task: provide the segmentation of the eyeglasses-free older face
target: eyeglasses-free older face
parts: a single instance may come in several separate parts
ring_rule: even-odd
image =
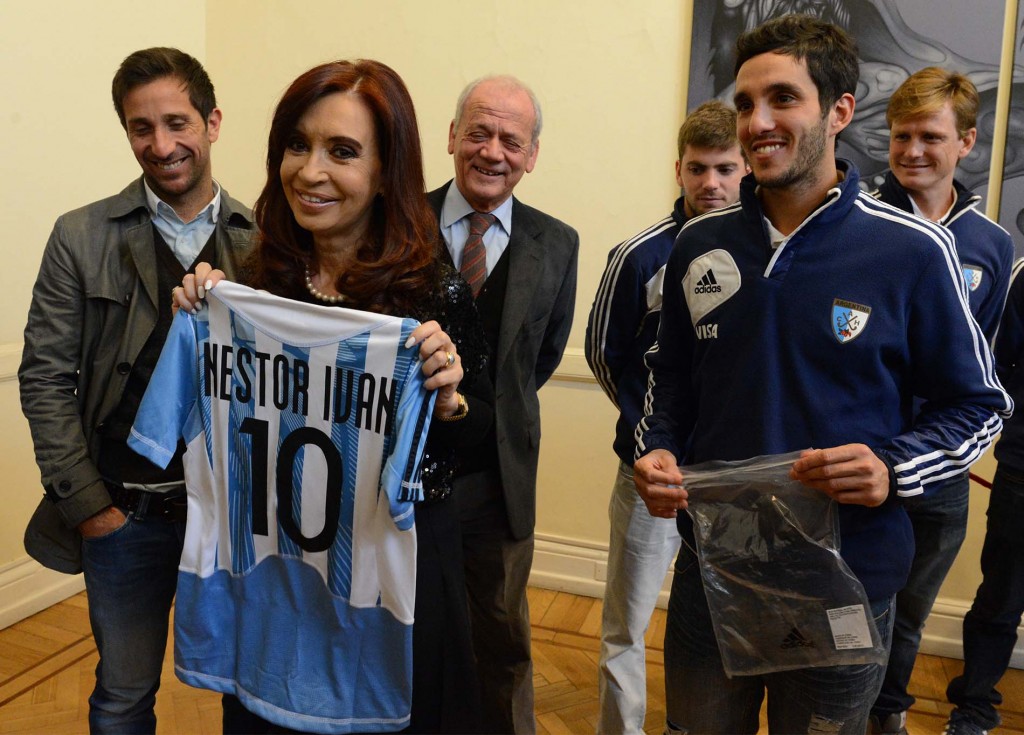
[[[491,80],[480,83],[466,99],[458,127],[450,126],[448,152],[454,155],[456,180],[459,190],[474,209],[481,212],[490,212],[506,200],[524,174],[533,171],[540,146],[532,140],[535,114],[529,95],[521,89],[500,80]]]

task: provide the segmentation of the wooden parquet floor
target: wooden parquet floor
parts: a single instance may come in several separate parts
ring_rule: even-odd
[[[58,735],[88,733],[87,699],[93,685],[97,655],[88,622],[84,592],[0,632],[0,734]],[[532,588],[530,592],[538,731],[542,735],[583,735],[595,732],[597,713],[597,672],[601,601],[553,591]],[[159,735],[212,735],[220,732],[220,695],[188,687],[174,678],[170,642],[157,706]],[[961,671],[961,661],[920,655],[910,685],[917,702],[909,717],[908,728],[913,735],[936,735],[941,732],[950,708],[943,697],[947,682]],[[645,728],[649,735],[661,734],[665,715],[662,643],[665,621],[665,611],[656,610],[647,637],[648,710]],[[1001,710],[1005,724],[997,732],[1024,735],[1024,671],[1010,670],[999,685],[1005,700]]]

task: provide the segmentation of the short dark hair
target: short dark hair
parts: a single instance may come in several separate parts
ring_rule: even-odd
[[[859,77],[858,49],[855,40],[840,27],[808,15],[789,14],[768,21],[740,35],[736,42],[737,58],[734,73],[738,74],[741,66],[753,57],[766,53],[777,53],[805,61],[811,78],[818,90],[819,102],[823,113],[846,93],[855,94]]]
[[[712,100],[702,104],[688,116],[680,128],[677,136],[678,159],[682,160],[687,146],[723,151],[739,145],[737,133],[737,111],[720,100]]]
[[[123,105],[125,98],[133,89],[165,77],[175,77],[181,81],[187,92],[191,104],[199,113],[205,123],[216,106],[214,88],[204,68],[193,56],[174,48],[164,47],[155,47],[134,52],[124,59],[115,74],[112,84],[113,103],[123,128],[128,129]]]

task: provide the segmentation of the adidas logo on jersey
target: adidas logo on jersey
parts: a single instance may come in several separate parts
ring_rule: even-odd
[[[707,324],[709,315],[721,307],[739,292],[742,280],[740,272],[733,259],[724,249],[715,249],[699,256],[690,262],[680,283],[692,325],[696,328],[703,323]],[[697,335],[699,339],[712,339],[717,337],[715,331],[717,324],[709,330],[698,330]],[[718,316],[713,319],[722,324],[722,317]]]
[[[722,290],[716,279],[712,269],[710,267],[694,288],[694,294],[699,294],[720,293]]]
[[[787,636],[783,640],[781,644],[781,649],[804,648],[812,648],[816,647],[815,643],[807,638],[794,626]]]

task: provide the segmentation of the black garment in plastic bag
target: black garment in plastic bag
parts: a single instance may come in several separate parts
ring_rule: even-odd
[[[725,671],[729,676],[762,674],[800,668],[887,662],[887,652],[876,629],[863,586],[839,555],[838,519],[834,500],[789,478],[788,473],[799,452],[784,455],[764,456],[738,462],[709,462],[682,468],[704,587]]]

